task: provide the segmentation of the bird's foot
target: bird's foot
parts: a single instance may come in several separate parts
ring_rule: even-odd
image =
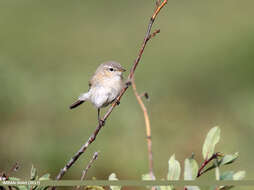
[[[132,81],[131,80],[127,80],[125,83],[126,87],[129,87],[132,83]]]
[[[99,124],[100,126],[104,126],[105,124],[105,120],[101,119],[99,119]]]
[[[116,104],[119,105],[120,105],[120,101],[118,100],[116,100]]]

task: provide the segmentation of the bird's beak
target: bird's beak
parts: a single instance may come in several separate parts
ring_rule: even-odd
[[[123,72],[127,71],[123,68],[119,69],[119,71]]]

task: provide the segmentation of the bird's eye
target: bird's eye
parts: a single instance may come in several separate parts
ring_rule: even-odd
[[[109,68],[110,71],[114,71],[114,69],[113,68]]]

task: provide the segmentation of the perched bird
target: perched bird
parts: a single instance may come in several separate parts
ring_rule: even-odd
[[[126,71],[120,64],[114,61],[110,61],[103,63],[99,66],[89,82],[89,91],[80,95],[77,101],[70,106],[70,110],[80,105],[85,101],[89,101],[97,108],[98,112],[98,118],[99,124],[104,124],[102,120],[100,118],[100,108],[105,107],[113,102],[117,98],[124,86],[123,77],[123,72]]]

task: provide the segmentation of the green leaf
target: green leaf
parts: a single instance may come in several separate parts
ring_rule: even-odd
[[[29,190],[28,186],[18,186],[16,187],[20,190]]]
[[[38,179],[40,180],[50,180],[50,174],[48,173],[46,174],[45,174]]]
[[[27,186],[21,185],[23,186],[13,186],[13,189],[22,190],[29,190]],[[9,180],[12,181],[20,181],[20,179],[15,177],[9,177]]]
[[[88,190],[105,190],[103,187],[99,186],[87,186],[83,189]]]
[[[113,173],[109,176],[109,180],[115,181],[113,180],[118,180],[115,173]],[[121,186],[110,186],[110,189],[113,190],[120,190],[121,188]]]
[[[218,127],[213,127],[208,133],[205,140],[203,147],[202,154],[203,152],[203,157],[206,161],[208,159],[213,155],[215,146],[219,141],[220,137],[220,128]]]
[[[150,174],[143,174],[142,176],[142,180],[153,180]]]
[[[217,160],[215,160],[216,165],[215,172],[215,178],[216,180],[220,180],[220,170],[218,166],[218,164],[217,162],[216,164]]]
[[[199,190],[201,189],[197,186],[186,186],[187,190]]]
[[[143,174],[142,176],[142,180],[156,180],[152,178],[150,174]],[[151,188],[151,186],[146,186],[147,188]],[[157,187],[157,189],[158,189],[158,188]]]
[[[156,186],[156,190],[175,190],[173,186]],[[166,180],[162,178],[161,180],[164,181]]]
[[[218,158],[218,161],[217,166],[215,163],[217,162],[212,163],[214,164],[212,165],[205,170],[204,169],[204,173],[217,167],[218,165],[218,167],[229,164],[233,163],[238,157],[239,155],[237,151],[236,153],[232,154],[230,154],[226,155],[221,158]]]
[[[30,177],[30,180],[35,180],[37,175],[37,171],[35,167],[32,165]]]
[[[14,177],[9,177],[9,180],[12,181],[19,181],[21,179]]]
[[[50,186],[40,186],[35,189],[37,190],[46,190],[50,188]]]
[[[180,164],[175,158],[175,154],[173,154],[170,158],[168,162],[168,169],[167,180],[179,180],[180,176],[181,169]],[[170,190],[172,190],[175,188],[171,185],[170,186],[166,186],[164,187]]]
[[[189,158],[185,159],[184,164],[184,180],[195,180],[197,176],[198,170],[198,165],[196,161],[196,160],[191,157],[192,158]]]
[[[175,158],[175,157],[174,153],[170,158],[168,162],[168,169],[167,180],[179,180],[180,176],[181,169],[180,164]]]
[[[172,186],[159,186],[159,190],[172,190],[174,189],[170,187]]]
[[[232,163],[237,159],[239,155],[237,151],[236,153],[232,154],[225,155],[221,160],[220,162],[219,160],[219,166],[222,165],[226,165]]]
[[[245,179],[246,173],[245,171],[240,171],[236,172],[233,176],[233,180],[242,180],[244,177]]]
[[[220,180],[233,180],[233,178],[234,172],[232,171],[228,171],[223,173],[220,175]]]
[[[192,157],[185,159],[184,164],[184,180],[195,180],[197,176],[198,170],[198,165],[196,161],[193,157]],[[197,186],[187,186],[185,187],[189,190],[199,190],[199,187]]]

